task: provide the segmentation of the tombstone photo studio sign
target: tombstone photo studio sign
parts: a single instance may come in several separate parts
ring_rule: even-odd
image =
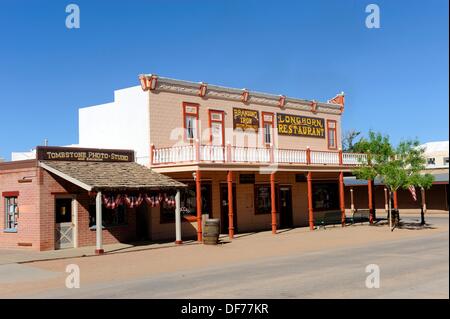
[[[89,148],[56,147],[37,147],[36,151],[38,160],[59,161],[80,161],[103,162],[134,162],[134,151],[128,150],[93,149]]]
[[[302,136],[320,138],[325,138],[325,120],[322,118],[318,118],[278,113],[277,116],[277,130],[279,135],[296,136]]]
[[[259,112],[255,110],[237,108],[233,108],[233,129],[235,130],[237,129],[245,131],[251,130],[255,132],[257,132],[259,128]]]

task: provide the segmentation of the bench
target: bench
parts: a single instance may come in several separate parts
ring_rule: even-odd
[[[352,222],[353,224],[359,222],[361,223],[370,221],[370,210],[368,209],[362,209],[360,210],[355,210],[353,213],[352,218]]]
[[[341,224],[342,222],[342,215],[341,211],[327,211],[329,212],[324,212],[322,216],[318,217],[315,218],[315,224],[320,227],[321,226],[325,227],[326,225],[330,225]]]

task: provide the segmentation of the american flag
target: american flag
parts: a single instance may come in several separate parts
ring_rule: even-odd
[[[417,201],[417,197],[415,189],[416,188],[412,185],[408,187],[409,190],[411,194],[414,201]]]

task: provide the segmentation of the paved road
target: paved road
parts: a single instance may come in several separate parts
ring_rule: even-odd
[[[255,260],[251,262],[236,263],[220,267],[211,267],[195,271],[178,272],[111,284],[98,284],[90,286],[83,286],[79,289],[64,289],[52,291],[29,297],[50,298],[203,298],[449,298],[449,236],[447,231],[420,238],[398,240],[394,242],[385,242],[355,247]],[[380,268],[380,288],[367,289],[365,285],[367,275],[365,269],[368,264],[377,264]],[[433,217],[433,223],[448,223],[448,218],[438,219]]]

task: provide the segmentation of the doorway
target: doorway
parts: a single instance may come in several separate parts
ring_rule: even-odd
[[[291,186],[280,186],[279,189],[279,199],[280,221],[280,228],[292,228],[293,226],[293,222],[292,199],[292,191]]]
[[[56,198],[55,201],[55,249],[72,248],[75,246],[74,235],[74,225],[72,221],[72,212],[73,208],[72,204],[73,200],[72,198]]]
[[[228,205],[228,187],[226,184],[222,184],[221,186],[220,184],[220,192],[221,214],[221,234],[228,234],[229,230],[228,231],[229,226]],[[238,232],[237,227],[237,221],[236,198],[236,186],[237,185],[233,184],[232,193],[233,191],[233,216],[234,232],[236,233]]]

